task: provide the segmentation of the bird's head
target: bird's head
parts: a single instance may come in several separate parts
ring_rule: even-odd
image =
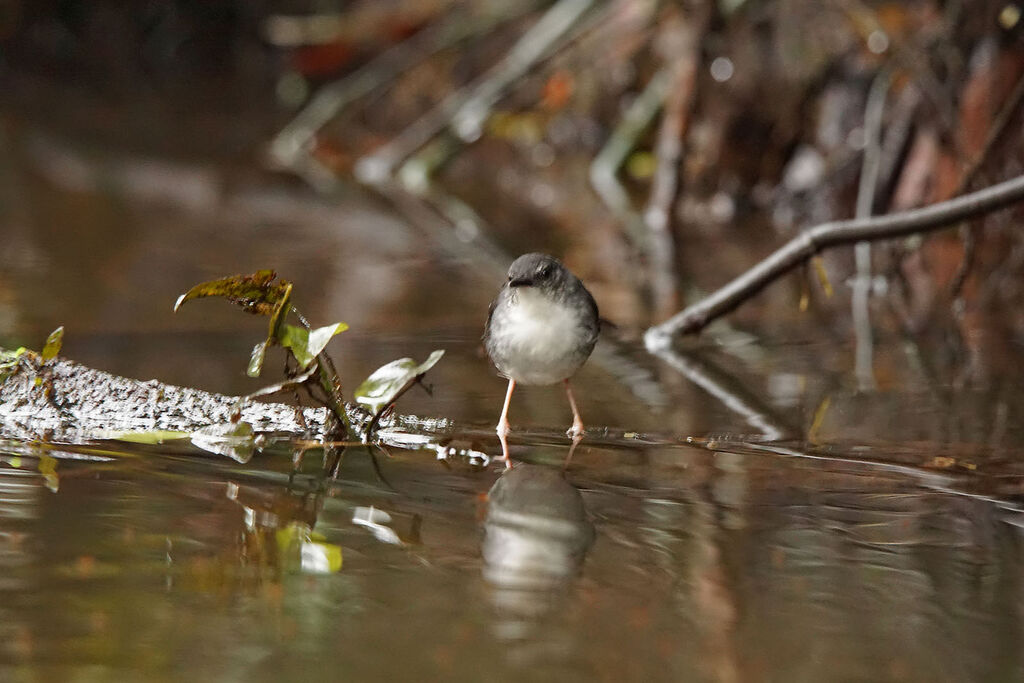
[[[539,253],[530,253],[519,257],[511,265],[508,272],[508,286],[512,288],[532,288],[538,292],[549,293],[556,292],[565,285],[570,274],[560,261],[548,255]]]

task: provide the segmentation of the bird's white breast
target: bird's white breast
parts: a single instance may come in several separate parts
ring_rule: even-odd
[[[577,314],[572,308],[524,287],[516,293],[515,301],[501,321],[501,333],[505,339],[504,348],[505,364],[510,374],[526,384],[546,384],[560,381],[574,372],[581,362],[578,346],[582,332]]]

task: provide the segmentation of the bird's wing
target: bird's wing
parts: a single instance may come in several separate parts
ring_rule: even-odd
[[[489,331],[490,326],[494,311],[497,305],[499,298],[495,298],[489,305],[487,319],[485,323],[482,339],[486,339]]]
[[[599,332],[606,321],[600,318],[598,307],[596,302],[592,295],[586,287],[580,283],[580,288],[585,295],[587,302],[592,313],[593,317],[596,322],[596,326],[595,335]]]
[[[584,288],[584,292],[586,293],[589,306],[594,316],[598,321],[599,326],[601,321],[599,314],[598,307],[595,300],[588,290]]]

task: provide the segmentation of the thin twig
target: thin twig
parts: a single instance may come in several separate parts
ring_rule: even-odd
[[[834,246],[855,243],[859,241],[890,238],[947,227],[964,219],[988,213],[1024,200],[1024,176],[1019,176],[993,186],[943,202],[920,208],[871,218],[828,222],[806,230],[735,279],[701,301],[646,332],[645,339],[648,349],[653,351],[668,346],[673,335],[699,332],[711,321],[733,310],[766,286],[822,250]]]
[[[912,84],[906,84],[901,89],[893,90],[894,100],[889,108],[889,114],[884,126],[884,137],[881,143],[878,179],[876,192],[883,192],[890,197],[895,190],[898,172],[906,158],[913,128],[914,116],[920,105],[922,96],[920,90]]]
[[[911,75],[911,80],[919,89],[921,94],[934,110],[944,131],[952,131],[955,114],[947,88],[926,56],[930,45],[952,40],[951,24],[946,24],[944,33],[936,35],[924,45],[916,46],[912,43],[890,36],[880,21],[878,13],[861,0],[836,0],[832,4],[838,11],[846,16],[853,29],[866,42],[871,33],[878,32],[886,36],[890,41],[888,50],[890,63]]]
[[[464,201],[438,202],[437,198],[412,193],[394,181],[380,183],[375,187],[412,225],[429,236],[430,240],[440,247],[465,257],[469,267],[484,278],[500,282],[514,257],[489,237],[488,231],[481,230],[480,219]]]
[[[440,131],[419,151],[405,160],[394,174],[402,187],[415,194],[441,193],[432,179],[436,171],[462,150],[465,143],[475,141],[463,139],[453,134],[446,135]],[[588,37],[592,38],[596,27],[608,21],[608,15],[613,10],[605,9],[604,11],[590,13],[588,19],[576,21],[572,30],[550,47],[544,59],[550,62],[561,52],[578,45]],[[465,110],[464,106],[452,116],[453,121],[459,118]],[[481,223],[476,226],[482,229],[487,227]],[[371,162],[370,169],[374,168]]]
[[[322,87],[298,113],[274,138],[270,147],[270,154],[277,162],[290,167],[302,167],[310,151],[310,147],[317,132],[349,104],[388,82],[395,79],[414,64],[428,56],[476,35],[486,35],[497,25],[529,9],[529,5],[521,6],[510,6],[511,10],[505,8],[483,17],[478,21],[467,20],[464,12],[458,11],[386,51],[349,75]]]
[[[1024,100],[1024,74],[1022,74],[993,122],[983,147],[965,172],[960,181],[956,193],[958,194],[967,190],[1010,122]],[[977,235],[970,225],[965,224],[960,226],[964,244],[963,257],[952,282],[950,291],[954,299],[959,298],[972,265],[976,249]]]
[[[881,159],[881,128],[886,100],[891,81],[891,72],[885,69],[875,77],[869,92],[865,109],[864,129],[865,133],[865,147],[859,183],[855,216],[860,219],[869,218],[873,213]],[[855,371],[860,389],[864,391],[873,389],[875,385],[873,370],[873,346],[869,307],[872,275],[871,242],[861,241],[855,245],[856,274],[854,279],[851,302],[851,309],[856,340],[856,352]]]
[[[443,222],[425,221],[431,232],[443,233],[442,241],[451,245],[456,252],[466,251],[469,246],[477,255],[473,262],[484,274],[504,274],[511,257],[492,239],[495,232],[484,218],[468,203],[433,181],[433,174],[438,167],[445,163],[458,145],[453,135],[439,135],[419,152],[403,163],[397,174],[396,182],[377,185],[376,190],[389,197],[398,205],[407,206],[418,201],[424,203],[445,218]],[[407,195],[400,198],[395,195]]]
[[[458,110],[452,120],[452,130],[463,140],[469,142],[474,141],[480,137],[484,123],[490,114],[491,109],[511,84],[527,73],[535,64],[545,58],[593,4],[593,0],[558,0],[522,37],[509,52],[474,89],[471,95]]]
[[[617,177],[618,171],[639,138],[662,107],[670,81],[671,69],[663,67],[652,77],[643,91],[629,107],[604,146],[595,158],[590,167],[590,180],[593,187],[603,201],[622,223],[626,234],[639,253],[644,253],[647,239],[647,233],[642,219],[633,207],[627,191]]]
[[[519,40],[502,60],[471,85],[451,93],[438,105],[373,153],[358,160],[354,172],[360,181],[372,185],[389,182],[399,164],[449,126],[464,140],[478,136],[480,126],[493,105],[515,80],[522,76],[538,61],[545,57],[556,43],[592,5],[592,0],[561,0],[543,15]]]
[[[685,31],[686,44],[682,54],[676,59],[665,101],[665,109],[658,135],[656,150],[657,163],[648,204],[644,217],[649,236],[646,252],[654,310],[663,315],[677,308],[678,303],[675,262],[676,248],[673,230],[673,206],[679,191],[679,169],[683,151],[683,140],[696,87],[696,76],[700,54],[700,36],[703,32],[703,22]]]

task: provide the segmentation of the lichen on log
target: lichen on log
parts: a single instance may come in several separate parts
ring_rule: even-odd
[[[156,380],[142,381],[121,377],[60,358],[44,361],[36,354],[26,352],[0,386],[0,437],[14,439],[43,439],[62,442],[78,442],[103,438],[113,432],[162,430],[192,432],[209,425],[240,421],[249,423],[256,432],[278,432],[319,436],[324,433],[329,413],[325,408],[300,408],[280,403],[263,402],[162,383]],[[358,424],[367,419],[362,409],[352,405],[349,418]]]

